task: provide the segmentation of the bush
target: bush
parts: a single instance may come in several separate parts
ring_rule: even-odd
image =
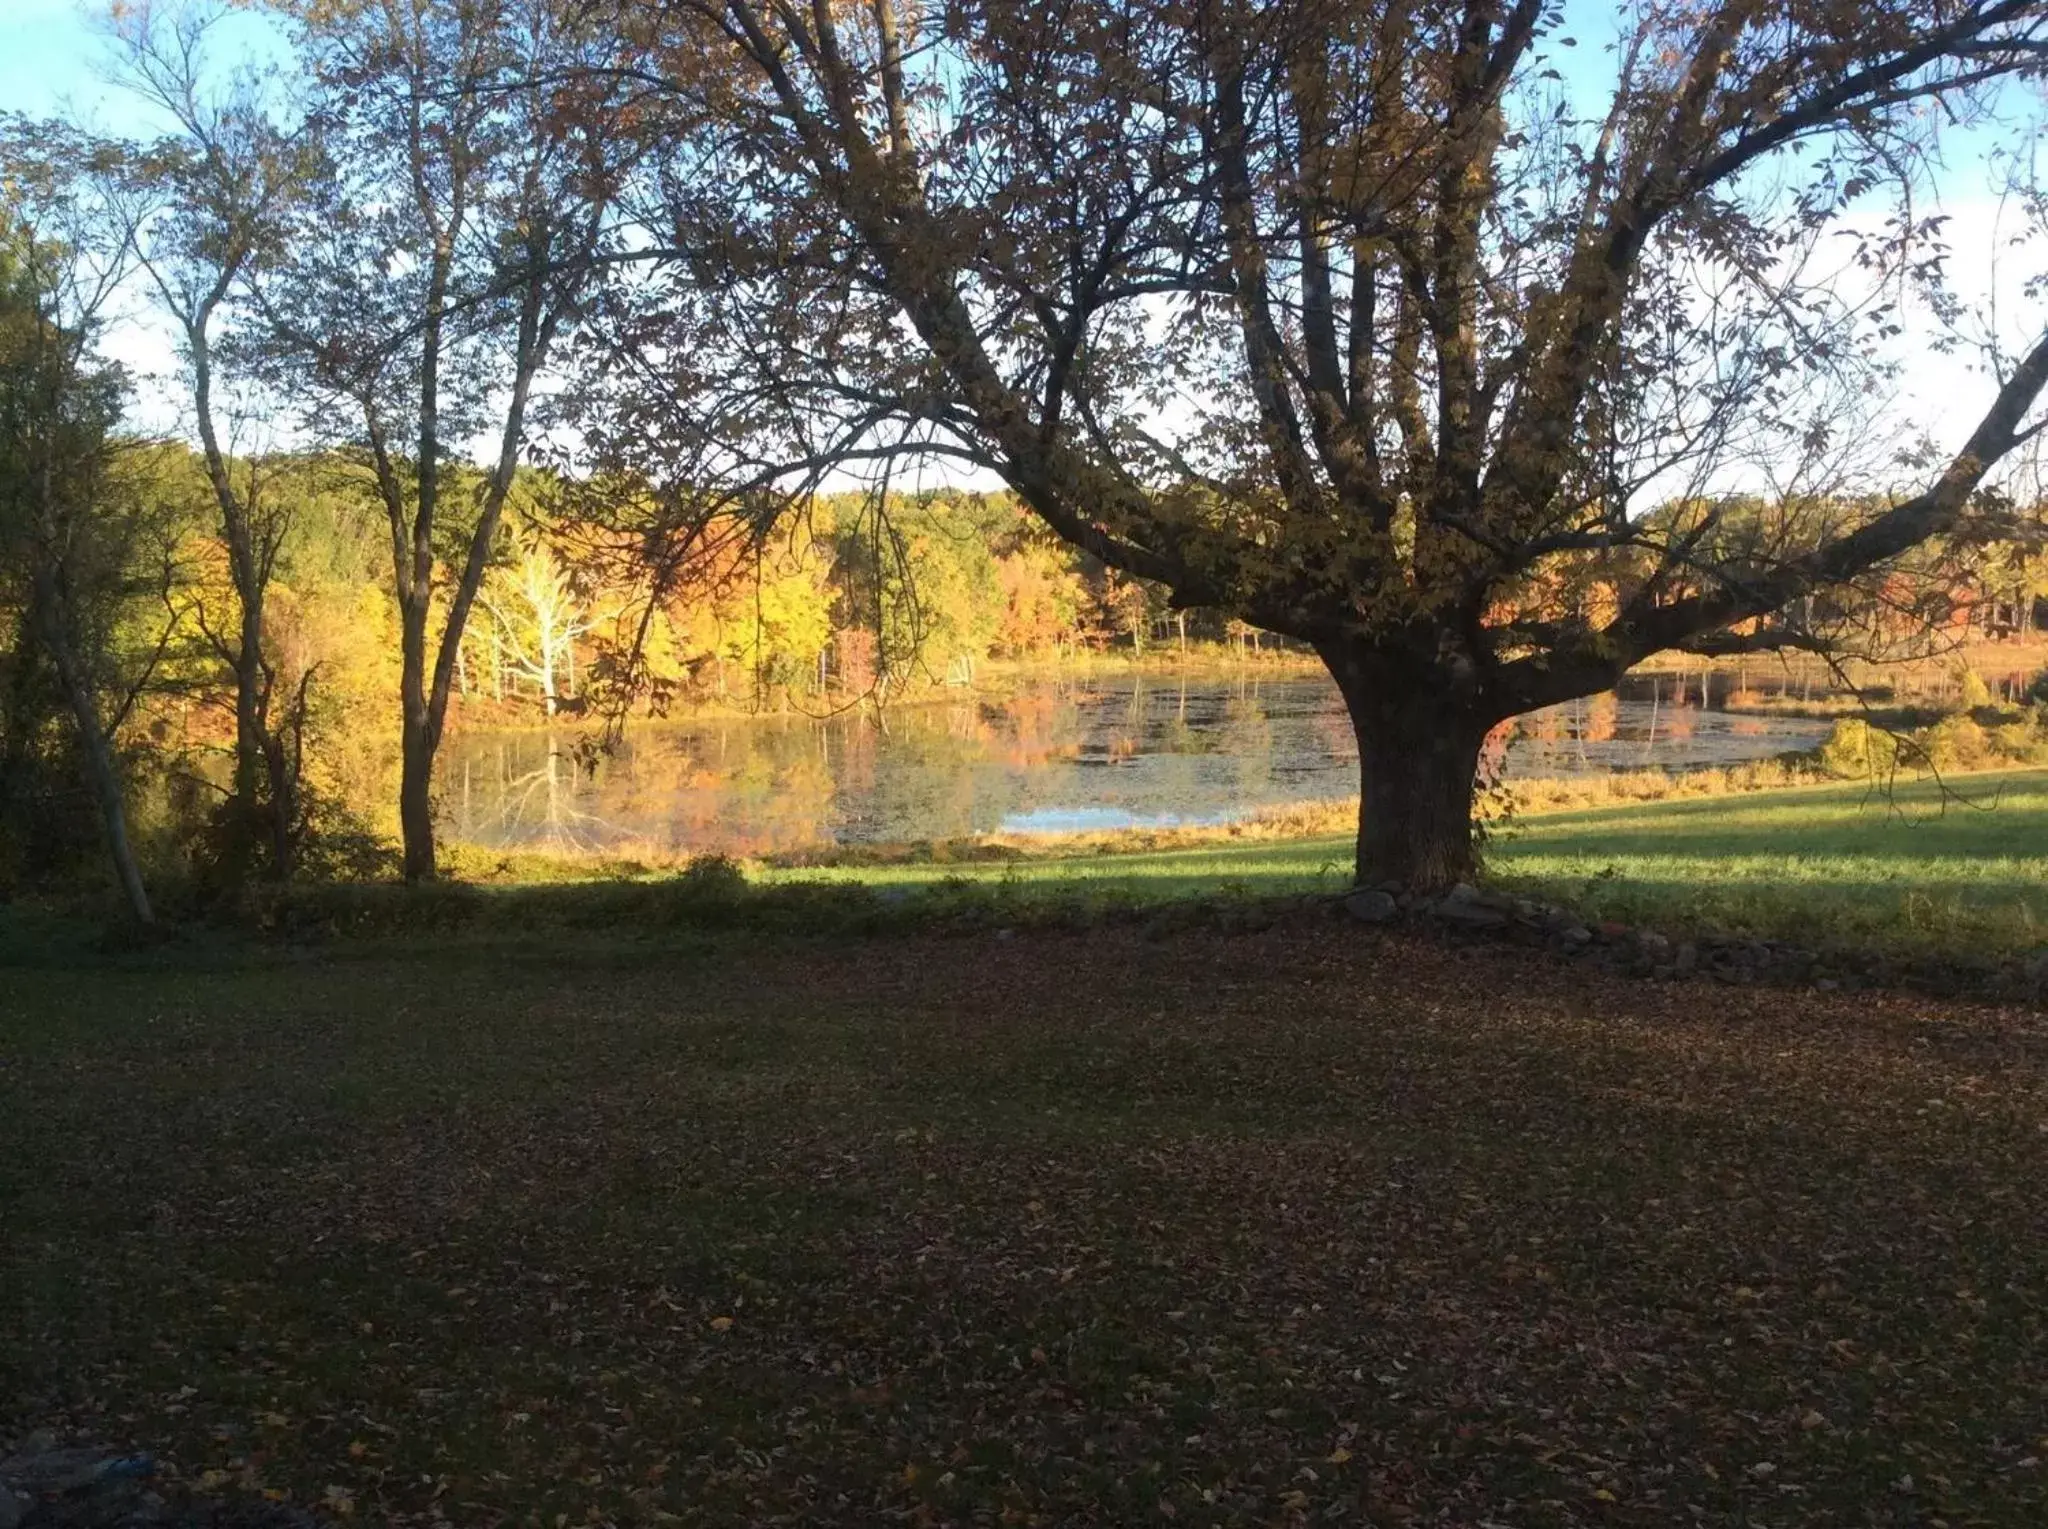
[[[744,867],[730,856],[715,853],[700,856],[692,860],[675,881],[676,890],[688,900],[707,903],[736,901],[745,894],[748,885]]]
[[[1978,768],[1992,761],[1992,750],[1985,729],[1968,715],[1956,715],[1944,719],[1932,727],[1913,734],[1909,761],[1934,770],[1953,770]]]
[[[1837,721],[1818,751],[1819,764],[1828,774],[1845,779],[1862,779],[1889,774],[1896,769],[1899,761],[1899,744],[1892,735],[1873,727],[1861,717],[1846,717]]]
[[[1841,718],[1815,755],[1823,771],[1838,778],[1863,779],[1889,774],[1901,767],[1911,770],[1959,771],[2048,762],[2048,708],[2036,706],[2019,713],[1986,706],[1976,714],[1958,713],[1906,734],[1893,734],[1858,717]]]
[[[2017,763],[2032,764],[2048,763],[2048,728],[2044,728],[2041,717],[2029,714],[2015,721],[2005,723],[1989,730],[1989,740],[1993,753],[1999,758]]]

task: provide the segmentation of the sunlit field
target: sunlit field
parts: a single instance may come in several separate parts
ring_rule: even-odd
[[[1805,939],[1895,943],[1993,955],[2025,950],[2048,939],[2048,773],[2031,770],[1899,783],[1890,793],[1858,787],[1805,789],[1533,815],[1499,826],[1489,852],[1490,868],[1502,884],[1603,917]],[[1351,846],[1344,836],[1323,836],[1154,853],[1096,854],[1005,862],[869,866],[768,872],[770,883],[821,879],[893,890],[966,883],[1030,904],[1048,899],[1115,904],[1236,893],[1255,896],[1340,890],[1349,879]]]
[[[1803,791],[1532,817],[1503,844],[1495,860],[1508,882],[1564,898],[1593,912],[1626,920],[1670,920],[1739,930],[1995,955],[2048,942],[2048,774],[2029,772],[1954,778],[1943,789],[1927,782],[1902,786],[1889,796],[1858,788]]]

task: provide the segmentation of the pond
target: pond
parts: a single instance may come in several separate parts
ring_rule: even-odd
[[[836,845],[952,838],[995,832],[1027,834],[1220,823],[1268,807],[1356,795],[1356,749],[1340,699],[1328,681],[1311,677],[1220,679],[1137,676],[1030,683],[1003,695],[962,692],[959,699],[892,709],[883,723],[853,711],[825,719],[798,714],[631,725],[618,751],[584,768],[575,731],[459,734],[444,744],[439,772],[442,820],[450,837],[490,848],[760,854]],[[1524,717],[1508,753],[1509,774],[1556,777],[1644,767],[1722,765],[1811,746],[1828,732],[1827,722],[1710,710],[1668,677]]]

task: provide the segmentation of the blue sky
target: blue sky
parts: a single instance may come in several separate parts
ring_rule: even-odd
[[[106,0],[0,0],[0,108],[34,116],[72,116],[109,133],[143,132],[151,125],[149,116],[127,91],[108,85],[103,77],[110,51],[100,23],[108,8]],[[274,21],[245,11],[228,15],[217,27],[214,54],[222,59],[259,56],[280,41]]]
[[[100,24],[107,0],[0,0],[0,108],[35,116],[67,115],[104,132],[134,134],[150,131],[150,116],[135,98],[103,79],[109,52]],[[1895,403],[1895,416],[1950,446],[1956,445],[1988,401],[1994,385],[1968,355],[1935,355],[1922,335],[1909,334],[1900,353],[1911,366]],[[1982,187],[1981,156],[1989,140],[1980,133],[1951,144],[1948,155],[1956,170],[1939,189],[1945,212],[1951,213],[1952,277],[1959,292],[1976,300],[1993,289],[1996,211]],[[1608,89],[1616,59],[1607,46],[1616,33],[1611,0],[1572,0],[1566,29],[1579,37],[1577,48],[1553,50],[1575,91],[1599,99]],[[262,56],[280,47],[276,22],[244,11],[231,15],[215,34],[210,52],[221,61]],[[2009,341],[2032,337],[2042,315],[2015,300],[2018,284],[2014,256],[2007,251],[1996,284],[2007,298],[1999,313]],[[132,367],[145,372],[166,370],[173,359],[163,339],[133,332],[109,347]],[[151,425],[174,428],[165,418]]]
[[[125,131],[138,124],[141,114],[125,93],[106,87],[98,76],[106,46],[93,19],[104,7],[83,5],[77,0],[0,0],[0,104],[29,116],[77,115],[111,131]]]
[[[86,57],[94,45],[83,22],[81,9],[70,0],[0,0],[0,99],[13,109],[32,115],[45,115],[59,108],[63,93],[82,72]]]

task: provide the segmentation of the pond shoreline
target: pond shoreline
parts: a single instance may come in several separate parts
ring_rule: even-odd
[[[1054,833],[1003,833],[812,846],[732,858],[770,873],[918,866],[973,866],[1100,858],[1345,837],[1356,832],[1359,799],[1354,795],[1281,804],[1226,822]],[[1561,814],[1625,810],[1665,802],[1692,802],[1784,792],[1829,792],[1849,784],[1820,770],[1809,755],[1794,753],[1731,768],[1626,772],[1603,778],[1523,783],[1539,794],[1506,806],[1496,798],[1482,812],[1488,832],[1513,832],[1512,824]],[[666,852],[647,846],[588,855],[452,844],[451,873],[505,884],[665,876],[721,852]],[[1943,773],[1941,779],[1963,790],[2001,776],[2028,774],[2034,767],[2018,764]],[[1904,790],[1932,778],[1908,773],[1897,784]]]
[[[445,839],[499,852],[528,848],[677,857],[707,852],[750,857],[847,845],[1206,827],[1357,795],[1356,743],[1341,699],[1326,678],[1259,672],[1214,679],[1191,675],[1064,676],[873,716],[788,714],[638,723],[604,752],[578,731],[464,733],[447,741],[437,774]],[[1509,779],[1599,778],[1661,768],[1732,767],[1818,746],[1832,724],[1808,718],[1754,718],[1682,704],[1652,689],[1644,699],[1600,695],[1522,718],[1504,756]]]

